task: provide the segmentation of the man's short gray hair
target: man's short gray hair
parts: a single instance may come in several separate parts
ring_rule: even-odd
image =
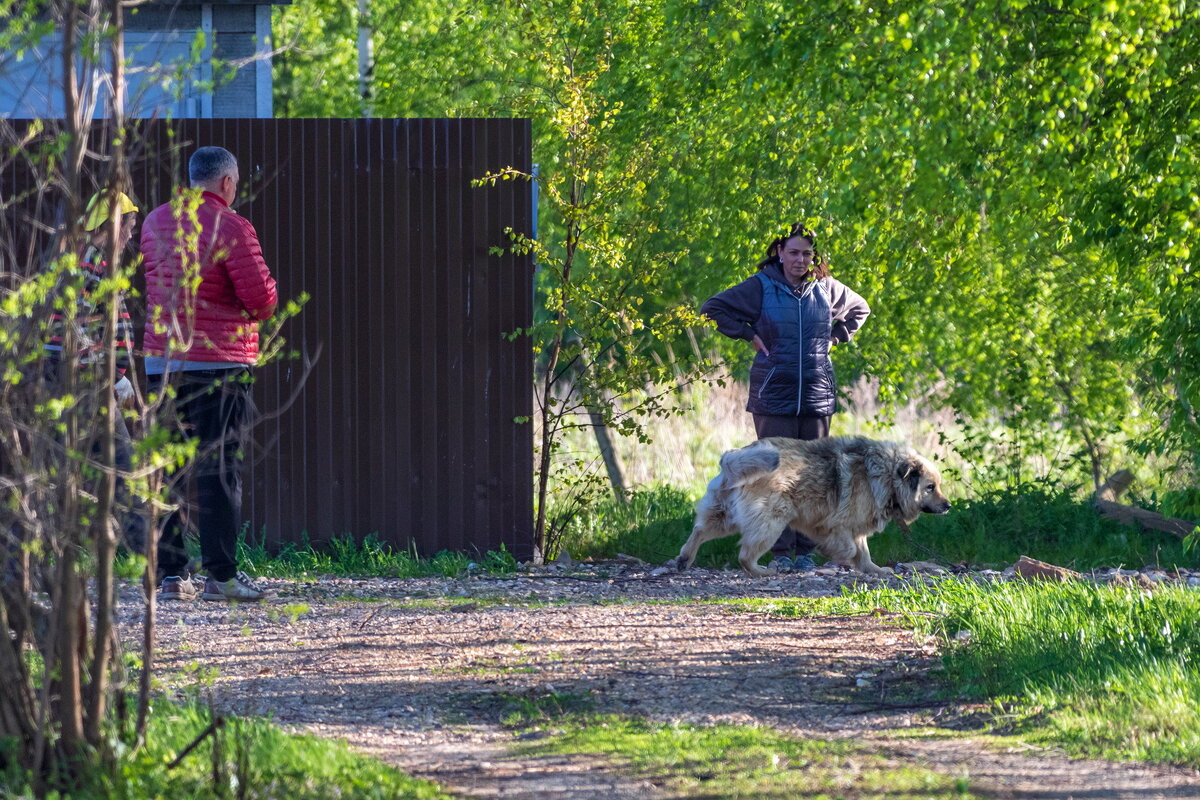
[[[207,184],[222,177],[227,174],[232,174],[237,171],[237,161],[233,154],[224,148],[216,146],[206,146],[198,149],[194,152],[189,161],[189,178],[192,185]]]

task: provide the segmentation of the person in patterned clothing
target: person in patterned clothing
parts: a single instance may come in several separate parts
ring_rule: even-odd
[[[89,200],[81,225],[86,236],[84,247],[74,268],[66,271],[60,279],[58,296],[74,295],[76,301],[73,308],[57,307],[52,314],[44,373],[48,387],[57,387],[66,374],[63,368],[64,350],[73,351],[77,375],[87,389],[97,390],[99,382],[105,380],[102,371],[110,304],[116,305],[116,324],[113,344],[116,350],[116,380],[112,387],[119,410],[133,409],[137,404],[137,395],[131,377],[134,332],[123,292],[103,288],[101,284],[109,275],[109,265],[105,259],[112,248],[113,217],[117,216],[115,252],[121,253],[130,242],[138,221],[138,207],[125,193],[99,192]],[[117,517],[122,544],[132,552],[143,552],[145,545],[146,521],[142,503],[130,494],[120,474],[131,471],[133,447],[131,435],[124,413],[117,413],[114,422],[115,466],[119,472],[116,483]],[[92,391],[100,414],[107,410],[107,402],[102,391]]]

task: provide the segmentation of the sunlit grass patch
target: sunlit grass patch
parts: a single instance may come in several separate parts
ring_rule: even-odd
[[[848,740],[807,740],[792,738],[766,728],[726,725],[702,726],[648,722],[644,719],[610,715],[573,714],[551,721],[541,721],[551,735],[516,746],[521,755],[582,754],[601,757],[617,771],[651,783],[663,796],[685,798],[971,798],[968,781],[909,766],[900,767]]]
[[[988,584],[967,580],[944,580],[932,587],[854,591],[837,598],[730,601],[730,605],[789,616],[889,612],[911,627],[937,637],[943,648],[944,677],[950,693],[964,698],[993,700],[1008,711],[1008,725],[1028,736],[1071,747],[1075,752],[1200,766],[1200,667],[1194,655],[1200,651],[1200,593],[1183,587],[1163,587],[1153,592],[1081,581],[1062,583],[1011,582]]]
[[[334,797],[349,800],[440,800],[451,797],[431,782],[415,779],[375,759],[353,752],[343,743],[306,735],[291,734],[266,720],[225,717],[216,723],[208,710],[196,704],[176,705],[160,699],[154,705],[145,746],[135,751],[123,743],[129,735],[112,731],[118,759],[116,768],[97,767],[70,796],[76,800],[107,800],[161,797],[200,798],[244,798],[248,800],[327,800]],[[21,776],[8,773],[4,797],[33,797]]]
[[[1155,661],[1108,679],[1101,692],[1092,692],[1064,700],[1060,693],[1050,689],[1034,689],[1023,707],[1044,720],[1044,726],[1033,731],[1032,739],[1053,744],[1074,753],[1095,754],[1114,759],[1133,758],[1146,761],[1200,765],[1200,684],[1194,666],[1189,669],[1180,661]]]

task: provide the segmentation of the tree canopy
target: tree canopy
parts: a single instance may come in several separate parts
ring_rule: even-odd
[[[605,151],[602,168],[618,175],[636,164],[636,183],[605,199],[609,224],[639,235],[619,264],[580,260],[578,269],[640,272],[667,253],[671,264],[642,289],[641,313],[648,317],[678,303],[694,303],[750,274],[768,242],[792,221],[808,222],[838,277],[868,298],[875,312],[853,347],[836,353],[844,373],[876,376],[885,398],[926,397],[969,415],[1061,428],[1096,455],[1117,431],[1188,465],[1200,449],[1200,330],[1195,259],[1200,201],[1197,149],[1200,10],[1189,0],[976,0],[951,5],[909,0],[691,2],[683,0],[438,0],[372,0],[366,23],[375,41],[369,105],[378,116],[521,115],[535,119],[535,157],[544,176],[573,171],[564,134],[563,69],[591,73],[589,102]],[[280,91],[283,107],[299,114],[358,114],[363,107],[353,69],[358,18],[353,7],[337,0],[307,0],[279,11],[284,28],[301,32]],[[539,236],[551,251],[562,246],[563,219],[547,206]]]

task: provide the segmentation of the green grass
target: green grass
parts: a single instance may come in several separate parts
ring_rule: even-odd
[[[881,564],[931,559],[949,564],[964,563],[1000,568],[1014,562],[1022,555],[1081,570],[1104,566],[1140,567],[1151,565],[1192,567],[1200,563],[1200,552],[1186,552],[1182,541],[1166,533],[1142,530],[1103,519],[1069,487],[1030,482],[1015,490],[999,490],[979,499],[957,500],[948,516],[922,516],[912,526],[911,541],[893,524],[869,541],[874,560]],[[656,565],[676,556],[692,530],[694,502],[700,493],[690,494],[675,487],[659,486],[634,492],[626,505],[609,498],[600,503],[586,516],[573,520],[564,535],[564,546],[574,558],[605,558],[624,552]],[[736,565],[737,537],[733,536],[703,544],[697,559],[698,565],[719,568]]]
[[[477,554],[441,551],[429,557],[419,557],[415,552],[395,549],[371,533],[359,540],[347,533],[319,545],[306,541],[298,545],[289,543],[277,552],[270,551],[260,542],[249,542],[245,530],[238,538],[237,553],[239,567],[251,575],[299,580],[312,580],[321,575],[404,578],[439,576],[458,577],[470,574],[510,574],[520,568],[515,559],[506,549]],[[130,580],[139,579],[146,563],[142,556],[120,552],[114,566],[118,576]],[[199,558],[199,542],[190,536],[187,543],[191,556]]]
[[[513,729],[540,729],[549,735],[516,745],[519,756],[582,755],[598,757],[617,772],[652,784],[662,796],[685,798],[841,798],[859,800],[869,798],[970,798],[968,779],[942,775],[920,768],[898,766],[849,740],[796,739],[765,728],[727,725],[701,726],[650,722],[644,719],[571,710],[587,704],[585,700],[555,696],[542,701],[522,697],[502,722]]]
[[[1032,482],[1017,488],[995,491],[981,498],[958,500],[946,516],[922,516],[912,526],[913,539],[943,562],[998,566],[1012,564],[1021,554],[1081,571],[1104,566],[1139,568],[1148,565],[1195,567],[1199,554],[1186,552],[1182,541],[1168,534],[1121,525],[1099,516],[1087,501],[1081,501],[1072,488]],[[877,563],[928,559],[928,554],[914,545],[893,525],[870,540],[870,547]]]
[[[527,692],[461,696],[455,707],[480,714],[519,735],[513,751],[518,757],[585,756],[587,763],[601,762],[604,770],[654,784],[655,792],[667,797],[740,798],[970,798],[969,779],[941,775],[924,769],[898,765],[849,740],[796,739],[762,727],[725,725],[707,726],[657,723],[634,717],[595,713],[592,695],[531,690]]]
[[[655,565],[675,557],[691,532],[693,523],[695,502],[699,495],[692,495],[678,488],[663,485],[632,492],[628,503],[622,504],[609,496],[593,507],[587,515],[574,518],[564,533],[563,545],[573,558],[610,558],[619,553],[635,556]],[[737,564],[737,537],[730,537],[704,544],[697,558],[697,565],[718,568]]]
[[[1200,649],[1200,591],[1165,586],[1154,593],[1086,582],[978,584],[972,581],[945,580],[933,587],[855,592],[831,599],[729,601],[734,605],[788,616],[870,612],[880,608],[899,613],[906,624],[938,637],[943,647],[944,674],[950,694],[964,698],[992,700],[1003,724],[1030,739],[1052,743],[1080,754],[1200,766],[1200,665],[1194,656]]]
[[[97,767],[82,783],[61,795],[76,800],[142,800],[153,797],[264,800],[326,800],[333,797],[357,800],[442,800],[449,797],[434,784],[412,778],[380,761],[355,753],[343,744],[308,735],[290,734],[265,720],[225,717],[220,725],[173,768],[172,763],[213,721],[208,711],[198,705],[174,705],[161,700],[155,703],[145,747],[133,752],[113,732],[118,754],[115,768]],[[5,797],[24,798],[33,796],[22,777],[11,770],[6,774],[0,771]],[[0,765],[5,764],[4,743],[0,742]]]
[[[892,525],[870,540],[874,560],[881,564],[925,560],[995,567],[1009,565],[1022,555],[1081,570],[1104,566],[1194,567],[1200,563],[1200,547],[1188,553],[1182,541],[1168,534],[1123,526],[1100,517],[1073,487],[1045,481],[1028,481],[1015,488],[996,489],[979,498],[958,499],[948,516],[923,516],[912,525],[911,539]],[[240,538],[238,561],[249,574],[303,580],[319,574],[390,577],[461,576],[469,573],[510,574],[520,567],[507,550],[472,555],[443,551],[425,559],[408,550],[396,550],[371,533],[359,540],[348,534],[321,544],[286,545],[278,554]],[[574,559],[606,559],[623,552],[657,565],[675,557],[692,530],[694,505],[703,488],[690,492],[672,486],[660,485],[631,492],[628,504],[607,497],[568,524],[561,545]],[[733,536],[703,544],[696,564],[712,568],[737,567],[738,537]],[[141,559],[127,556],[119,574],[135,575],[140,569]]]
[[[331,540],[321,547],[308,542],[298,545],[287,544],[279,553],[270,553],[260,544],[249,544],[243,535],[239,540],[238,555],[239,565],[250,574],[264,577],[305,578],[315,575],[363,576],[404,578],[434,576],[454,577],[472,573],[509,574],[519,567],[512,555],[503,549],[473,556],[467,554],[442,551],[428,558],[422,558],[408,550],[396,550],[371,533],[359,540],[348,534]]]
[[[580,717],[592,713],[595,699],[589,694],[584,694],[534,690],[516,693],[509,692],[492,694],[485,698],[463,696],[460,701],[461,706],[481,713],[507,728],[523,730],[551,725],[567,717]]]

